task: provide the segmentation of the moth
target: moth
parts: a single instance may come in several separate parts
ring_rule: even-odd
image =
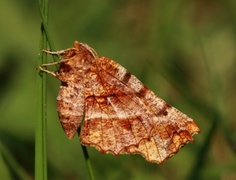
[[[72,139],[77,132],[79,127],[81,127],[80,138],[82,144],[96,147],[101,153],[112,153],[113,155],[126,154],[141,154],[148,162],[161,163],[174,154],[183,146],[188,143],[194,141],[192,136],[200,132],[198,125],[189,117],[167,103],[142,84],[138,79],[119,64],[108,58],[100,56],[92,48],[85,44],[74,41],[74,47],[56,52],[44,51],[49,54],[62,56],[61,60],[55,63],[43,64],[39,67],[41,71],[51,74],[61,81],[61,85],[57,99],[58,106],[57,109],[61,124],[68,138]],[[59,69],[55,73],[44,68],[49,66],[59,64]]]

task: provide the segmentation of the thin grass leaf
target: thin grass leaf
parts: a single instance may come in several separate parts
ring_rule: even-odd
[[[8,148],[1,142],[0,143],[0,167],[1,167],[0,174],[0,179],[5,179],[9,178],[10,174],[5,173],[7,172],[1,172],[1,171],[5,171],[3,170],[7,167],[4,168],[3,164],[1,163],[4,159],[6,163],[5,165],[7,165],[11,168],[10,169],[14,171],[15,176],[20,179],[28,180],[32,179],[22,167],[16,160]]]
[[[47,110],[46,112],[47,107],[46,100],[47,102],[46,85],[46,74],[44,73],[38,73],[37,80],[37,115],[36,123],[35,136],[35,179],[38,180],[47,180],[47,163],[46,146],[46,142],[47,124],[46,126],[47,118]],[[46,63],[46,54],[41,53],[42,49],[46,49],[47,47],[47,41],[45,33],[42,24],[41,27],[41,34],[40,51],[38,61],[38,65],[45,63]],[[38,3],[40,3],[40,7],[44,13],[45,21],[48,13],[48,1],[46,0],[42,0],[44,1]]]
[[[47,178],[46,161],[46,78],[46,73],[42,73],[42,76],[39,77],[38,84],[39,82],[38,87],[41,91],[39,91],[38,98],[39,96],[38,105],[38,120],[36,134],[36,138],[38,139],[38,143],[36,143],[36,150],[38,155],[36,158],[36,163],[37,163],[35,167],[36,177],[39,179],[45,179]],[[47,26],[47,8],[41,6],[40,10],[40,14],[42,19],[42,24],[41,28],[42,32],[42,40],[40,48],[41,50],[46,49],[47,41],[48,43],[51,51],[56,51],[56,49],[53,41]],[[89,157],[88,152],[86,147],[81,145],[82,147],[83,152],[87,165],[89,173],[90,179],[93,180],[95,179],[93,173],[92,168]],[[39,61],[39,65],[46,63],[46,55],[41,53],[42,51],[38,54],[40,54]],[[59,58],[56,54],[53,58],[55,62],[59,60]],[[42,148],[40,150],[40,144]],[[42,161],[39,161],[41,157]],[[43,168],[43,164],[44,166],[46,168]],[[48,2],[46,3],[44,4],[48,4]],[[41,133],[44,132],[43,134]],[[40,175],[41,172],[41,177]]]

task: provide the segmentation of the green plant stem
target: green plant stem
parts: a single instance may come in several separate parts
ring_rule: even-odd
[[[88,152],[86,146],[83,146],[81,143],[81,145],[83,152],[86,162],[88,168],[89,174],[91,180],[95,180],[92,168],[90,161]]]
[[[10,151],[3,143],[3,142],[0,141],[0,157],[2,154],[2,156],[7,163],[16,174],[17,175],[19,179],[30,180],[31,178],[18,162],[16,161],[14,157]],[[1,174],[0,177],[2,178]]]
[[[38,102],[38,127],[37,125],[38,131],[42,130],[40,131],[46,130],[46,99],[43,98],[46,98],[46,81],[44,81],[46,77],[46,73],[42,73],[42,76],[39,75],[38,88],[40,90],[38,94],[39,99]],[[40,9],[40,13],[42,21],[42,29],[42,45],[40,49],[42,49],[40,50],[46,49],[46,39],[48,43],[51,51],[56,51],[56,49],[48,28],[47,23],[47,13],[43,7],[41,8]],[[87,149],[85,146],[81,145],[86,162],[89,173],[90,179],[93,180],[95,179],[93,173]],[[39,147],[42,141],[42,145],[41,147],[45,147],[45,149],[43,148],[41,149],[42,153],[38,155],[38,158],[36,156],[36,160],[42,156],[39,156],[44,154],[43,152],[45,151],[45,158],[46,156],[46,131],[44,137],[42,134],[38,136],[38,140],[40,141],[37,146],[37,143],[36,145],[36,149],[39,148],[38,145]],[[39,166],[40,170],[36,170],[34,170],[38,172],[37,175],[38,175],[38,179],[42,179],[45,178],[46,180],[46,175],[42,176],[41,177],[38,173],[42,173],[46,173],[46,169],[41,169]],[[40,54],[40,60],[38,65],[40,65],[46,63],[46,61],[44,61],[44,56],[46,60],[46,58],[44,52],[42,55],[41,51]],[[59,57],[57,55],[53,55],[54,62],[58,61]],[[37,165],[40,166],[43,164],[41,161],[42,164],[38,163]],[[37,169],[38,167],[36,166],[35,165],[35,169]],[[45,140],[45,144],[44,145],[43,140]],[[46,163],[45,166],[46,168]]]
[[[95,179],[92,168],[88,152],[86,146],[85,146],[81,144],[81,146],[83,153],[87,166],[89,174],[90,180],[95,180]],[[81,126],[80,126],[77,132],[79,137],[81,130]]]
[[[42,9],[40,9],[40,13],[42,21],[42,25],[44,30],[44,32],[46,36],[48,44],[49,44],[50,50],[55,52],[56,50],[56,48],[49,31],[47,27],[47,16],[44,16],[43,11],[42,13]],[[55,62],[59,60],[58,55],[54,54],[55,55],[52,55]]]
[[[35,138],[35,179],[38,180],[47,180],[47,164],[46,145],[46,137],[47,129],[46,131],[47,110],[46,112],[47,107],[46,100],[47,102],[46,87],[46,73],[43,73],[39,72],[37,78],[37,91],[38,89],[37,98],[37,117],[36,121]],[[47,40],[43,26],[41,25],[41,34],[40,51],[39,55],[38,64],[39,65],[46,63],[46,54],[42,53],[42,49],[46,49],[47,47]],[[46,23],[47,21],[48,7],[48,2],[47,0],[43,0],[40,4],[41,12],[43,12],[45,19]]]

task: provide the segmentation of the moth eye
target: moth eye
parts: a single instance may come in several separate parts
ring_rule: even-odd
[[[71,71],[71,69],[72,69],[70,65],[63,63],[61,63],[59,71],[62,72],[66,72],[64,73]]]
[[[61,81],[61,86],[63,86],[68,87],[68,83],[66,82]]]

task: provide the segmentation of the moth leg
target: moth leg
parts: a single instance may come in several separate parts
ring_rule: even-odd
[[[57,51],[53,52],[49,50],[42,50],[43,52],[54,55],[61,55],[65,54],[65,50]]]
[[[62,60],[55,62],[43,64],[42,63],[39,67],[38,65],[38,69],[41,69],[39,70],[45,72],[54,76],[56,76],[56,73],[54,71],[50,71],[44,68],[44,67],[56,65],[61,63],[64,62],[68,61],[70,59],[62,59]],[[57,53],[55,52],[54,52],[52,53]]]
[[[59,60],[58,62],[54,62],[50,63],[41,64],[40,67],[45,67],[59,64],[61,63]]]
[[[55,76],[56,76],[56,73],[54,71],[50,71],[42,67],[53,65],[58,64],[57,62],[53,63],[43,64],[39,66],[38,67],[39,70],[52,75]]]
[[[70,59],[64,59],[60,60],[56,62],[49,63],[41,64],[40,67],[44,67],[50,66],[57,65],[64,62],[68,61]],[[41,69],[43,68],[39,68]]]
[[[42,50],[43,52],[53,55],[64,55],[68,53],[69,52],[74,49],[75,50],[77,49],[74,48],[69,48],[65,50],[55,51],[55,52],[48,50]]]

